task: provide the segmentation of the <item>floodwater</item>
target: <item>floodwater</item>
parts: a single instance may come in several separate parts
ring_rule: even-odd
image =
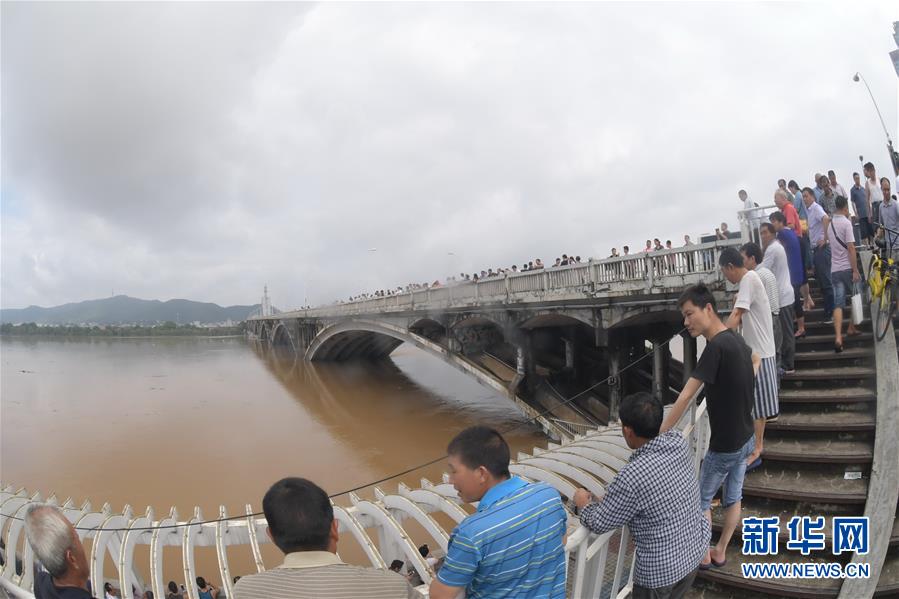
[[[241,338],[39,340],[3,337],[0,350],[0,482],[80,502],[90,497],[95,509],[108,501],[115,511],[128,504],[141,513],[150,505],[160,519],[175,505],[183,520],[199,505],[205,518],[216,518],[221,504],[232,514],[243,513],[247,502],[261,512],[261,498],[270,484],[284,476],[305,476],[332,494],[361,486],[441,456],[453,435],[466,426],[483,423],[506,431],[513,453],[544,443],[540,430],[526,423],[512,403],[434,358],[402,345],[388,361],[376,364],[306,364],[272,354]],[[442,462],[380,485],[392,492],[400,480],[416,487],[421,476],[437,481],[445,467]],[[271,567],[277,554],[266,550],[266,565]],[[233,574],[248,573],[233,562]],[[174,576],[180,563],[165,569]],[[372,497],[371,487],[359,494]],[[345,496],[334,501],[348,504]]]

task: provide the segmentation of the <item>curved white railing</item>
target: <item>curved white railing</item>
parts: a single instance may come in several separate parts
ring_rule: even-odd
[[[152,590],[155,597],[165,597],[162,547],[181,546],[181,563],[190,599],[198,598],[194,557],[195,547],[215,547],[223,590],[232,597],[232,571],[228,564],[228,549],[249,544],[258,573],[265,569],[259,544],[267,541],[265,519],[251,516],[205,523],[198,507],[185,522],[174,509],[157,521],[151,508],[137,515],[128,506],[120,513],[113,513],[107,504],[96,511],[89,502],[78,507],[70,498],[60,504],[52,493],[45,501],[60,505],[83,539],[92,539],[90,556],[92,585],[97,590],[107,581],[120,588],[124,599],[133,599],[132,587],[139,591]],[[383,568],[394,559],[401,559],[425,581],[419,589],[425,596],[434,571],[415,549],[422,542],[435,542],[444,552],[450,535],[431,514],[442,513],[458,524],[468,514],[445,474],[439,484],[423,478],[417,490],[400,483],[394,495],[375,487],[373,500],[350,494],[351,506],[333,506],[344,544],[351,538],[358,544],[372,567]],[[549,443],[546,448],[535,448],[531,454],[520,453],[509,469],[526,479],[545,481],[570,498],[580,485],[599,496],[630,455],[618,426],[598,428],[560,444]],[[634,557],[627,528],[597,536],[590,533],[571,515],[565,549],[568,556],[568,596],[624,597],[631,589]],[[44,500],[40,494],[6,487],[0,490],[0,533],[6,544],[7,561],[0,573],[0,585],[13,598],[32,599],[32,554],[24,536],[22,519],[30,503]],[[697,468],[708,441],[705,403],[694,403],[677,424],[694,449]],[[416,523],[415,530],[423,530],[431,538],[413,540],[403,526],[406,521]],[[136,547],[148,546],[149,562],[139,564],[135,558]],[[103,563],[108,554],[117,568],[114,573],[104,572]],[[218,511],[218,519],[228,517],[224,506]],[[16,557],[22,560],[22,573],[16,571]],[[377,539],[373,540],[367,531],[375,531]],[[254,514],[250,504],[245,512]]]

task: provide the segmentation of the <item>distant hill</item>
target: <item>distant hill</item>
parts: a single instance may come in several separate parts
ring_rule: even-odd
[[[242,305],[223,307],[216,304],[177,299],[165,301],[140,299],[122,295],[108,298],[71,303],[49,308],[31,306],[21,309],[0,309],[0,322],[9,323],[34,322],[40,324],[152,324],[170,321],[182,324],[195,322],[204,323],[216,323],[228,321],[243,321],[253,313],[259,311],[260,305]]]

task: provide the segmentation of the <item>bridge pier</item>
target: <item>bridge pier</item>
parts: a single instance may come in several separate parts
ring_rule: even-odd
[[[619,420],[619,411],[622,393],[621,392],[620,366],[621,352],[618,348],[609,348],[609,423],[616,422]]]

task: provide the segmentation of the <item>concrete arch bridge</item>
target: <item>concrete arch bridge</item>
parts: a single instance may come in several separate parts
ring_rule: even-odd
[[[686,286],[700,282],[708,284],[724,301],[724,283],[716,264],[722,248],[740,245],[740,238],[651,253],[589,262],[565,267],[533,271],[361,301],[251,318],[246,324],[250,338],[292,352],[300,359],[311,361],[383,360],[402,343],[409,343],[465,373],[514,402],[523,413],[536,419],[549,435],[559,440],[609,422],[623,393],[644,388],[662,396],[669,392],[669,353],[664,344],[683,327],[675,301]],[[649,352],[654,356],[641,362],[641,370],[618,375],[622,367]],[[684,360],[695,360],[695,343],[687,339]],[[564,399],[581,393],[575,401],[566,404]],[[610,384],[596,384],[611,376]]]

